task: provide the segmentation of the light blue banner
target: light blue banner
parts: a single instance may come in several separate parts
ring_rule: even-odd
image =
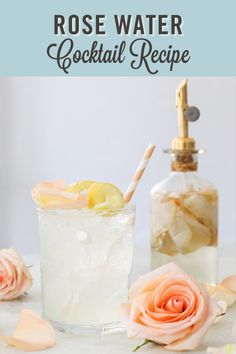
[[[0,76],[158,76],[236,76],[236,33],[235,26],[236,0],[221,1],[217,0],[166,0],[132,1],[122,0],[118,1],[104,0],[99,1],[91,0],[43,0],[39,1],[31,0],[0,0],[1,5],[0,16]],[[127,21],[129,13],[132,17],[129,34],[118,35],[114,15],[119,19],[124,14]],[[64,16],[65,22],[64,27],[56,27],[60,29],[65,28],[66,34],[54,34],[54,23],[55,15]],[[101,17],[100,22],[105,23],[99,27],[105,34],[98,35],[94,34],[96,19],[95,15],[105,15],[105,19]],[[84,15],[90,15],[87,20],[93,28],[93,34],[82,33],[83,29],[88,32],[91,28],[83,24]],[[58,60],[51,58],[58,56],[58,48],[65,39],[60,55],[65,57]],[[113,63],[93,62],[99,59],[99,49],[101,53],[101,61],[113,59]],[[80,32],[75,35],[68,33],[69,23],[71,19],[71,30]],[[170,16],[181,16],[181,26],[177,27],[178,17]],[[138,26],[137,34],[133,34],[135,27],[135,20]],[[146,17],[146,15],[153,15],[152,21]],[[144,34],[140,28],[140,21],[143,26]],[[77,61],[82,57],[87,62]],[[137,20],[137,15],[141,15],[141,21]],[[157,33],[161,31],[169,34]],[[177,30],[181,28],[182,34]]]

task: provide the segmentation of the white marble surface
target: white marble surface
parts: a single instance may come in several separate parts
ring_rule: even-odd
[[[46,351],[49,354],[124,354],[130,354],[136,345],[140,344],[141,340],[132,340],[127,338],[125,333],[121,333],[99,337],[100,336],[72,336],[57,332],[58,344],[53,348],[51,348]],[[10,335],[13,331],[21,309],[28,308],[40,314],[41,312],[40,291],[39,256],[28,256],[24,259],[28,265],[32,265],[31,270],[34,279],[34,283],[28,295],[18,300],[11,302],[0,302],[0,335]],[[233,341],[232,334],[232,326],[234,321],[236,321],[236,306],[232,306],[229,310],[227,314],[222,318],[220,322],[214,325],[210,330],[198,350],[192,353],[205,353],[208,346],[222,346]],[[236,245],[232,244],[222,249],[220,253],[220,267],[219,278],[236,273]],[[136,279],[138,275],[148,270],[148,251],[139,249],[136,252],[132,278]],[[160,346],[150,344],[140,349],[140,354],[169,353]],[[0,354],[18,354],[23,352],[12,347],[8,347],[0,341]]]

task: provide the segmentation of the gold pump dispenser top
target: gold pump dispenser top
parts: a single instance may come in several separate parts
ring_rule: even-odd
[[[195,154],[199,152],[196,149],[196,143],[193,138],[189,137],[188,126],[189,122],[194,122],[200,117],[200,113],[197,107],[191,106],[188,105],[187,88],[188,83],[186,79],[181,82],[176,91],[176,105],[178,113],[178,124],[179,136],[173,139],[170,152],[173,154],[172,169],[174,171],[197,171],[197,160]]]
[[[188,83],[186,79],[181,82],[176,91],[176,105],[178,112],[178,122],[179,136],[173,139],[171,147],[173,151],[181,151],[196,152],[196,144],[193,138],[189,137],[188,130],[188,121],[194,121],[198,119],[200,114],[198,109],[195,107],[188,107],[187,88]]]

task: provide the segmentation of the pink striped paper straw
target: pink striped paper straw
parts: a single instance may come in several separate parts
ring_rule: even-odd
[[[140,180],[149,161],[152,155],[154,150],[156,147],[157,146],[153,144],[149,144],[138,166],[125,195],[124,198],[125,203],[129,203],[135,191]]]

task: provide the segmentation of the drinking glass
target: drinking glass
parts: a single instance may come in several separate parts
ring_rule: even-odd
[[[120,304],[127,301],[128,287],[133,255],[135,212],[134,206],[128,206],[119,210],[94,211],[90,209],[71,210],[67,209],[57,209],[53,210],[43,209],[38,209],[41,256],[41,273],[43,314],[45,318],[51,321],[55,328],[68,333],[93,332],[104,332],[120,328]]]

